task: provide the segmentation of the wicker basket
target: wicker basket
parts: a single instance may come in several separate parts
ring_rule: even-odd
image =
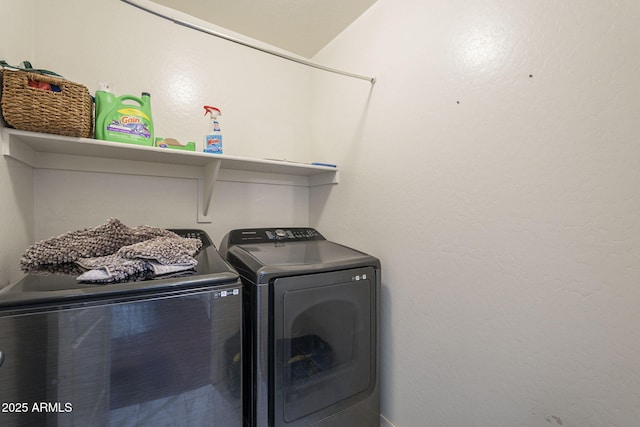
[[[2,114],[7,124],[17,129],[76,137],[88,137],[92,135],[93,112],[93,104],[88,89],[84,86],[61,78],[30,72],[1,69],[2,91],[1,102]],[[51,84],[59,87],[61,91],[57,92],[28,86],[29,80]]]

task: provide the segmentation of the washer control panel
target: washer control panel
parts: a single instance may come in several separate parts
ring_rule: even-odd
[[[325,240],[321,234],[313,228],[303,227],[295,227],[291,228],[262,228],[233,230],[229,234],[229,244],[259,243],[280,242]]]
[[[211,240],[205,231],[198,229],[168,229],[182,237],[187,238],[194,238],[198,239],[202,242],[203,246],[209,246],[213,245]]]

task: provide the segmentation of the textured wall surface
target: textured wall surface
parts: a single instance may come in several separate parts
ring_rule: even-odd
[[[34,203],[34,182],[33,173],[31,169],[11,159],[6,159],[3,155],[0,159],[0,217],[2,224],[0,228],[0,288],[22,276],[17,261],[24,248],[33,241]],[[33,33],[32,18],[34,11],[33,5],[26,2],[19,2],[12,0],[0,0],[0,55],[0,59],[19,62],[31,56],[33,51]]]
[[[72,80],[85,84],[93,94],[99,82],[108,81],[116,95],[127,94],[139,95],[143,91],[150,92],[156,136],[174,137],[184,142],[193,140],[200,145],[210,123],[204,116],[203,105],[214,105],[222,110],[221,121],[225,154],[277,158],[301,161],[307,161],[309,146],[309,73],[305,67],[175,24],[117,0],[82,2],[55,0],[38,6],[34,17],[35,37],[35,56],[39,65],[55,70]],[[168,11],[172,15],[214,30],[229,31]],[[153,2],[142,0],[140,4],[149,5]]]
[[[315,58],[330,65],[378,76],[374,87],[337,76],[314,75],[314,157],[334,160],[341,168],[341,184],[330,192],[320,188],[312,193],[312,223],[332,238],[363,249],[380,257],[383,265],[383,414],[397,426],[634,426],[640,418],[640,258],[639,132],[640,7],[630,1],[458,1],[380,0]]]
[[[4,35],[0,50],[0,58],[16,64],[27,58],[36,66],[56,71],[71,80],[85,85],[93,95],[99,82],[109,82],[116,95],[150,92],[156,136],[173,137],[183,142],[194,141],[200,145],[209,125],[204,115],[203,104],[220,107],[225,154],[304,161],[309,161],[309,120],[310,74],[307,68],[172,23],[117,0],[78,2],[69,0],[39,1],[27,4],[16,0],[0,0],[0,34]],[[19,277],[16,267],[19,255],[30,243],[72,230],[102,224],[110,217],[117,217],[130,226],[145,224],[166,227],[204,228],[218,244],[229,229],[241,227],[308,224],[308,191],[307,187],[228,181],[216,187],[212,208],[212,224],[197,224],[197,187],[195,179],[157,177],[91,172],[91,166],[84,167],[88,172],[55,171],[46,169],[33,170],[11,159],[0,161],[0,192],[11,228],[3,231],[0,247],[0,285]],[[220,28],[192,21],[215,31]],[[190,19],[176,12],[175,17]],[[85,160],[80,158],[76,161],[84,166]]]
[[[316,57],[328,65],[378,77],[377,85],[304,69],[237,48],[151,17],[117,0],[82,2],[59,0],[26,5],[16,0],[0,0],[0,35],[12,44],[0,43],[0,55],[12,63],[31,58],[36,65],[56,70],[94,90],[100,80],[109,80],[117,93],[151,92],[157,134],[195,140],[202,134],[201,103],[215,103],[222,108],[226,151],[231,154],[335,162],[341,167],[341,184],[311,190],[311,208],[307,208],[307,188],[226,182],[216,190],[215,222],[205,227],[217,242],[232,226],[305,225],[308,217],[328,237],[378,255],[383,261],[383,414],[397,426],[635,426],[640,418],[640,238],[638,182],[640,155],[638,140],[640,52],[640,8],[634,1],[461,1],[380,0]],[[0,207],[5,226],[0,235],[0,286],[16,274],[7,264],[22,244],[76,227],[95,225],[114,215],[131,225],[195,226],[195,180],[121,176],[87,172],[31,171],[9,160],[0,159],[0,196],[9,203]]]

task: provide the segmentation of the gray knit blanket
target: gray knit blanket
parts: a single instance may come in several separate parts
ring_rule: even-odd
[[[74,264],[85,270],[77,279],[83,281],[106,283],[126,280],[143,275],[160,275],[192,269],[196,266],[197,262],[193,256],[200,248],[202,243],[199,239],[184,238],[166,229],[148,226],[129,227],[113,217],[101,226],[74,231],[36,243],[27,249],[20,261],[22,270],[28,272],[57,271],[73,271],[67,266]]]

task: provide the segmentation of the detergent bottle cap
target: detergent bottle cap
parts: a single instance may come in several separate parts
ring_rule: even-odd
[[[205,105],[204,107],[205,111],[205,115],[210,114],[212,118],[213,117],[216,117],[221,115],[221,113],[220,109],[216,108],[217,107],[209,106]]]

